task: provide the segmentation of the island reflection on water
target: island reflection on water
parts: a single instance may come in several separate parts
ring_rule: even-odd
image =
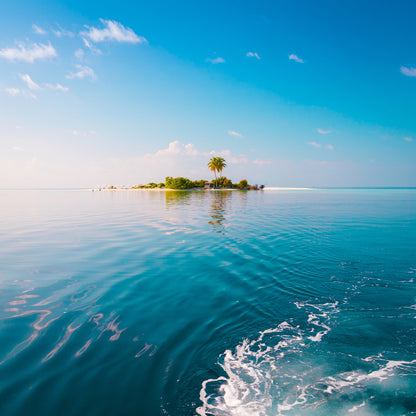
[[[173,191],[165,191],[165,197],[166,207],[168,210],[182,207],[191,204],[198,204],[201,210],[206,210],[208,206],[208,219],[207,223],[212,226],[212,231],[219,233],[224,233],[228,225],[227,222],[227,217],[233,209],[240,209],[246,207],[247,197],[247,191],[188,191]]]

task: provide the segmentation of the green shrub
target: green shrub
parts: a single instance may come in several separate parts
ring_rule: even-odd
[[[224,176],[222,176],[216,179],[218,180],[216,181],[218,189],[219,188],[228,188],[232,187],[232,181]],[[214,182],[215,184],[215,181]]]
[[[159,188],[164,188],[165,186],[165,184],[164,183],[160,183],[156,186]]]
[[[248,180],[244,179],[240,181],[237,185],[238,188],[240,189],[244,189],[248,187],[249,186],[247,181]]]
[[[198,188],[203,188],[205,186],[206,180],[195,180],[197,181],[193,181],[193,187]]]
[[[166,177],[165,183],[165,187],[171,189],[189,189],[194,187],[193,182],[187,178],[180,177],[174,178],[170,177]]]
[[[156,188],[158,185],[155,183],[151,182],[149,183],[148,183],[146,187],[149,188]]]

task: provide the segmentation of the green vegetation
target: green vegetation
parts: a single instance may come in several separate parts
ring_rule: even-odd
[[[204,188],[205,184],[208,181],[204,180],[196,180],[198,181],[193,181],[193,184],[195,188]]]
[[[208,165],[207,163],[209,169],[214,172],[215,177],[215,181],[216,187],[218,186],[217,179],[217,172],[222,174],[222,170],[227,166],[225,161],[226,160],[220,157],[212,157],[208,163]]]
[[[248,183],[246,179],[241,180],[237,185],[237,188],[241,189],[245,189],[249,187]]]
[[[223,176],[222,176],[218,178],[216,183],[216,187],[221,188],[232,188],[233,186],[232,181],[229,179]]]
[[[190,179],[182,177],[173,178],[171,177],[166,177],[165,182],[165,187],[169,189],[190,189],[194,187],[193,183]]]
[[[215,174],[215,184],[214,189],[233,189],[246,190],[253,189],[251,190],[263,189],[264,185],[259,186],[255,185],[253,186],[249,185],[246,179],[241,180],[239,183],[232,183],[231,179],[224,176],[217,176],[217,173],[221,175],[222,171],[227,165],[225,161],[222,157],[212,157],[208,163],[208,168]],[[212,182],[208,182],[203,179],[193,181],[184,177],[178,177],[174,178],[169,176],[165,178],[165,183],[159,183],[151,182],[146,185],[141,185],[143,184],[133,186],[132,189],[153,189],[157,188],[162,189],[183,190],[199,188],[212,188]],[[117,189],[117,187],[111,186],[107,189]]]

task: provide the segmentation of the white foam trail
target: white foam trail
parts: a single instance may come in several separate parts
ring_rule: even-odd
[[[202,416],[212,415],[231,416],[261,416],[266,414],[267,409],[274,408],[278,415],[308,401],[305,391],[299,388],[303,383],[298,371],[297,359],[308,341],[320,341],[324,335],[330,331],[330,327],[325,323],[329,321],[332,314],[337,312],[337,304],[313,305],[298,303],[296,307],[312,309],[308,320],[310,328],[308,333],[284,321],[276,327],[260,332],[259,337],[251,341],[246,339],[236,347],[235,352],[228,350],[224,352],[220,365],[227,375],[214,379],[210,379],[203,382],[200,394],[202,406],[197,409],[197,413]],[[293,391],[291,400],[281,397],[282,392],[279,388],[279,382],[286,383]],[[317,327],[325,329],[316,334],[308,336],[311,332],[315,332]],[[287,374],[281,373],[281,368],[286,368]]]
[[[382,416],[377,410],[376,396],[370,396],[368,392],[378,388],[384,381],[386,389],[394,389],[395,378],[416,374],[416,360],[388,360],[379,355],[356,360],[357,368],[365,367],[368,371],[360,370],[335,373],[327,357],[327,350],[323,349],[319,352],[319,343],[331,330],[336,315],[339,311],[337,303],[315,305],[308,303],[297,303],[296,306],[307,313],[307,323],[304,329],[284,321],[276,327],[260,332],[256,340],[245,339],[232,351],[227,349],[221,357],[220,365],[225,375],[203,381],[200,393],[201,406],[195,411],[201,416],[281,416],[296,415],[320,416],[338,414],[343,416],[351,413],[358,416]],[[405,412],[399,411],[393,415],[404,415]]]

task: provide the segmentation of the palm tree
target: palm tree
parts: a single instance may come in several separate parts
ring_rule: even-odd
[[[224,158],[220,157],[212,157],[208,163],[208,168],[212,171],[214,172],[215,178],[215,185],[217,188],[217,176],[216,174],[217,172],[222,173],[222,170],[226,167],[226,163]]]

